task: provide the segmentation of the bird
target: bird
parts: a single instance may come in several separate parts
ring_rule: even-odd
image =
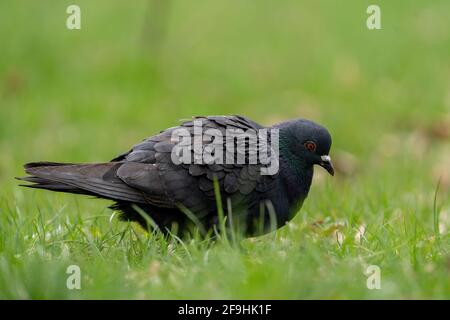
[[[322,167],[330,174],[334,176],[334,169],[329,155],[332,141],[329,131],[324,127],[312,121],[299,118],[282,122],[266,127],[240,115],[222,116],[195,116],[142,141],[110,161],[102,163],[81,163],[33,162],[23,165],[28,176],[16,178],[26,182],[20,186],[76,194],[87,195],[114,201],[110,208],[119,214],[121,220],[136,222],[148,230],[152,229],[183,234],[196,230],[207,233],[226,221],[228,227],[233,227],[247,237],[263,235],[283,226],[298,213],[309,193],[315,165]]]

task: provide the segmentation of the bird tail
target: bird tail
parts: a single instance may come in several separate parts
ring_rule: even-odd
[[[135,202],[146,202],[141,192],[126,185],[116,174],[117,170],[123,164],[119,162],[100,163],[86,164],[61,163],[49,162],[35,162],[24,165],[25,172],[30,176],[17,178],[19,180],[31,183],[20,185],[25,187],[43,189],[60,192],[89,195],[107,199],[128,201]]]

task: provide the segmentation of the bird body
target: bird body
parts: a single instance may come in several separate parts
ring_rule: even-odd
[[[115,201],[113,209],[120,210],[122,219],[136,221],[144,226],[148,225],[149,217],[162,231],[174,229],[175,224],[179,232],[187,230],[191,225],[196,224],[207,230],[219,223],[218,204],[222,205],[223,213],[248,235],[257,235],[267,232],[271,226],[281,227],[297,213],[308,194],[313,175],[313,165],[317,164],[334,173],[328,154],[331,146],[331,137],[326,129],[310,121],[301,119],[288,121],[266,128],[243,116],[194,117],[192,121],[185,121],[180,126],[167,129],[154,136],[148,138],[109,162],[89,164],[69,164],[49,162],[28,163],[24,167],[29,176],[20,179],[31,183],[27,187],[94,196]],[[264,153],[277,162],[262,161]],[[257,138],[265,136],[265,140],[252,140],[252,133]],[[235,135],[229,138],[230,131]],[[202,125],[199,132],[198,123]]]

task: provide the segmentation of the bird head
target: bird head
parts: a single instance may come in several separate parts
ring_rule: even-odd
[[[329,174],[334,175],[334,168],[329,155],[332,142],[331,136],[327,129],[311,121],[303,119],[297,119],[281,123],[277,126],[280,130],[280,147],[288,148],[288,149],[295,157],[297,159],[307,166],[319,165],[325,169]]]

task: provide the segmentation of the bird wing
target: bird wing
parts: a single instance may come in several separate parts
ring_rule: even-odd
[[[248,157],[253,152],[257,152],[256,147],[247,145],[244,156],[247,161],[243,164],[210,164],[202,163],[176,164],[172,161],[171,154],[177,142],[172,140],[174,130],[182,128],[187,130],[194,139],[194,120],[202,120],[203,133],[210,128],[220,131],[226,137],[226,129],[257,130],[264,127],[242,116],[210,116],[206,117],[196,117],[189,121],[183,122],[180,126],[167,129],[154,136],[148,138],[136,145],[129,151],[112,160],[123,162],[117,171],[117,176],[130,187],[142,191],[149,203],[165,207],[173,207],[180,203],[194,211],[202,211],[208,205],[204,200],[215,201],[214,178],[218,183],[222,197],[228,197],[238,194],[245,197],[254,191],[261,193],[271,188],[275,180],[276,175],[269,176],[261,175],[261,164],[248,164]],[[238,154],[238,148],[234,148],[231,155],[235,159]],[[208,146],[208,142],[204,142],[202,151]],[[208,135],[204,134],[203,139],[212,139]],[[222,146],[225,147],[226,139],[222,140]],[[192,149],[192,159],[196,156]]]

